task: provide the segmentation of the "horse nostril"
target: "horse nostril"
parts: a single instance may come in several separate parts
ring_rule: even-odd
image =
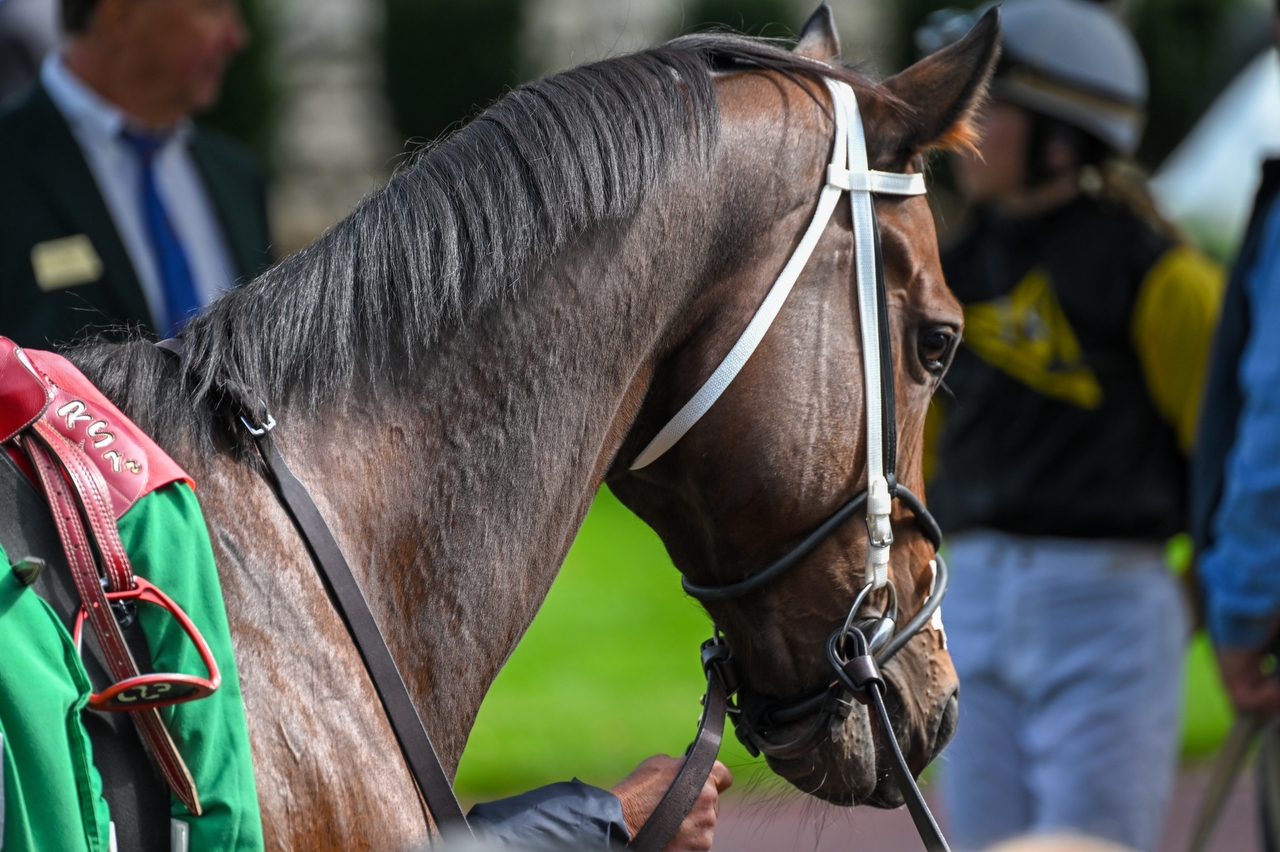
[[[958,724],[958,695],[959,687],[957,686],[946,699],[939,717],[939,721],[935,730],[929,757],[930,762],[934,760],[955,734]]]

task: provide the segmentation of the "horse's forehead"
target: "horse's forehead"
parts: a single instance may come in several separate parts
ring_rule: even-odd
[[[787,75],[776,71],[719,71],[713,76],[719,89],[722,109],[728,116],[739,115],[756,120],[773,115],[785,129],[812,135],[814,139],[829,143],[834,138],[833,105],[828,88],[819,77]],[[901,106],[894,95],[882,85],[867,79],[857,79],[854,88],[865,132],[868,157],[872,168],[901,170],[901,164],[893,162],[900,153],[891,142],[897,128],[892,126],[894,105]],[[906,165],[906,171],[923,171],[924,159],[916,154]]]

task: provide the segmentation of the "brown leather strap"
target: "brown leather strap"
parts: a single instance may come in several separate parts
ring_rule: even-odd
[[[93,536],[102,557],[110,591],[126,591],[135,587],[131,566],[119,537],[107,484],[100,471],[85,457],[83,453],[48,422],[44,416],[35,422],[32,427],[42,441],[59,460],[75,490]]]
[[[280,496],[312,553],[313,559],[330,588],[373,682],[411,773],[436,825],[446,834],[472,835],[465,816],[383,636],[345,557],[305,486],[294,476],[272,439],[270,430],[251,428],[262,456],[275,482]]]
[[[684,763],[672,784],[648,819],[628,844],[628,848],[642,852],[661,852],[675,836],[685,818],[695,805],[712,770],[721,745],[728,704],[728,692],[718,664],[705,665],[708,681],[703,713],[695,739],[688,752]]]
[[[445,833],[472,834],[452,787],[367,602],[332,532],[303,484],[295,477],[270,435],[276,424],[262,405],[254,405],[238,382],[226,379],[221,386],[242,412],[240,419],[252,435],[279,494],[330,589],[370,675],[400,745],[405,761],[435,822]],[[713,768],[722,740],[729,693],[738,686],[729,666],[727,645],[715,638],[703,646],[703,664],[708,676],[708,687],[697,735],[674,782],[628,846],[643,852],[660,852],[672,839],[697,800]],[[156,345],[180,358],[184,352],[181,340],[171,339]],[[733,686],[726,687],[726,673]]]
[[[104,557],[113,591],[133,588],[133,574],[117,531],[105,480],[81,452],[46,423],[38,420],[22,440],[46,494],[76,587],[103,654],[109,676],[118,681],[140,674],[103,590],[91,543],[81,516],[82,507],[99,553]],[[202,814],[195,782],[156,709],[130,713],[147,748],[154,757],[168,786],[193,814]]]

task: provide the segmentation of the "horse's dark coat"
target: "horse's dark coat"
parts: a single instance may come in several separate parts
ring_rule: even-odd
[[[258,393],[278,419],[277,442],[331,524],[389,641],[448,770],[454,771],[484,694],[540,605],[602,479],[659,531],[680,568],[706,584],[742,576],[783,550],[859,487],[864,472],[862,399],[847,206],[838,211],[777,322],[725,397],[671,453],[637,476],[626,465],[728,350],[789,255],[813,211],[832,142],[826,95],[810,60],[737,36],[700,36],[573,70],[523,87],[405,169],[314,245],[214,304],[188,326],[184,373],[148,343],[90,344],[69,354],[100,387],[194,475],[214,545],[240,668],[269,849],[399,849],[424,835],[418,802],[363,668],[294,529],[265,482],[233,447],[234,423],[219,407],[218,380],[234,377]],[[839,623],[860,575],[865,533],[852,523],[777,587],[713,609],[757,693],[784,695],[820,675],[822,639]],[[960,310],[942,282],[927,203],[916,199],[879,202],[898,388],[900,478],[919,494],[922,417],[940,375],[922,366],[914,343],[920,329],[937,325],[959,332]],[[941,135],[960,136],[994,58],[996,26],[983,24],[967,41],[879,87],[845,69],[828,70],[859,91],[875,167],[903,169]],[[955,678],[939,634],[924,630],[888,667],[903,725],[898,736],[917,769],[933,757],[954,717]],[[805,764],[774,767],[795,783],[834,801],[894,801],[877,765],[866,713],[856,713],[838,740]],[[900,518],[892,572],[908,613],[928,590],[927,544]],[[800,47],[817,59],[833,58],[834,35],[824,41]]]

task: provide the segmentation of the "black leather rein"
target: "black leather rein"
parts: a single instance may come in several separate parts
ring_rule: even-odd
[[[436,826],[446,838],[456,836],[471,837],[471,831],[455,793],[374,616],[341,549],[307,489],[291,471],[271,436],[276,420],[237,382],[225,379],[220,388],[238,410],[238,418],[254,440],[276,492],[306,544],[319,573],[362,658],[399,745],[406,764]],[[181,360],[183,347],[181,339],[166,339],[156,345]]]
[[[878,670],[932,619],[946,594],[950,573],[942,556],[935,553],[933,587],[914,617],[889,637],[880,648],[873,648],[857,626],[850,626],[847,633],[837,630],[828,641],[827,658],[833,670],[833,677],[797,695],[769,704],[754,714],[732,700],[742,687],[728,645],[718,636],[703,645],[703,664],[708,680],[704,714],[685,766],[649,822],[671,827],[660,842],[641,845],[646,833],[641,830],[631,845],[643,852],[658,852],[665,847],[694,803],[714,763],[715,752],[695,763],[694,754],[706,755],[712,742],[718,752],[726,714],[732,716],[737,736],[754,756],[764,751],[779,757],[795,757],[814,748],[825,731],[842,723],[852,711],[851,698],[869,706],[883,745],[888,748],[892,774],[928,852],[950,851],[918,788],[898,744],[884,700],[885,683]],[[867,503],[866,490],[849,500],[791,550],[759,572],[743,580],[723,586],[699,586],[685,578],[681,581],[687,594],[704,601],[730,600],[761,590],[809,555]],[[891,495],[906,504],[935,550],[941,547],[941,531],[934,517],[911,491],[891,479]],[[816,722],[798,738],[783,746],[773,746],[764,739],[770,727],[798,722],[812,716]],[[863,601],[859,595],[853,610]]]

